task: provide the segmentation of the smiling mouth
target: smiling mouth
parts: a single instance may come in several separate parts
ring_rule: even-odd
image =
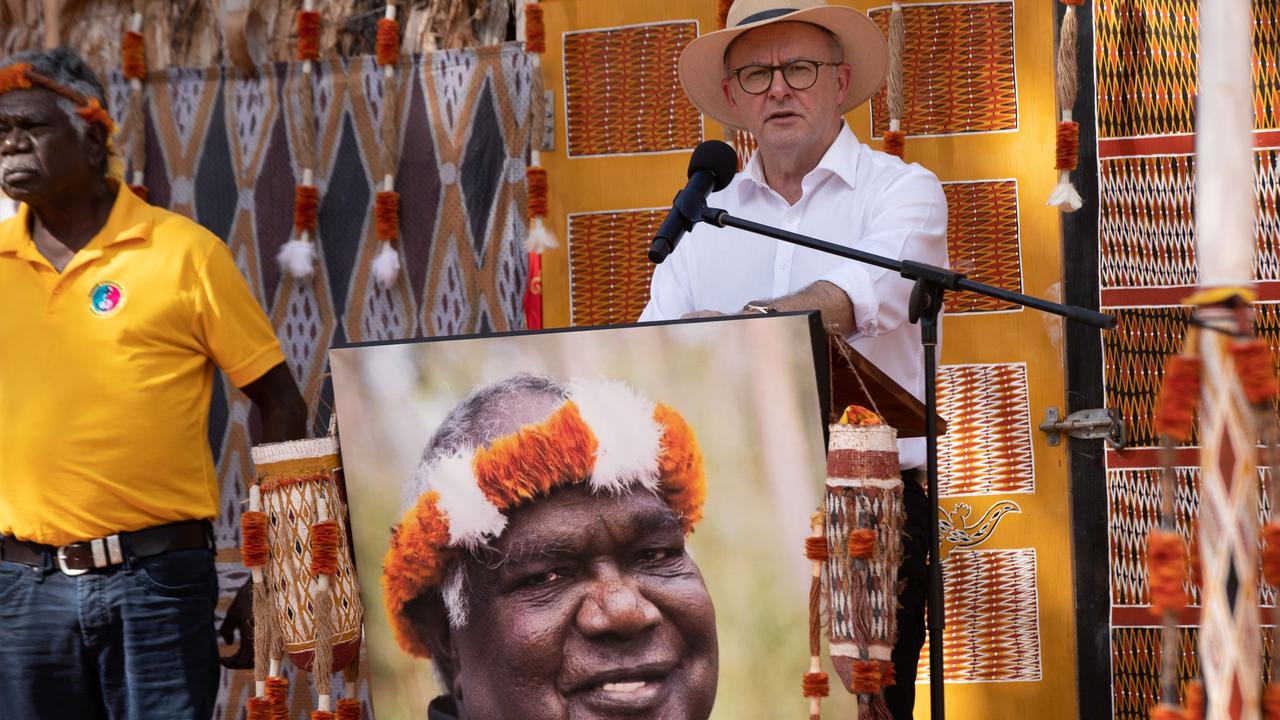
[[[666,681],[671,676],[672,668],[647,668],[607,674],[598,680],[588,681],[573,691],[572,696],[596,714],[606,717],[617,715],[632,715],[654,710],[660,707],[666,698],[668,685]]]

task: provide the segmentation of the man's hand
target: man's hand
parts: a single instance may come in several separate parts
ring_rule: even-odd
[[[229,669],[253,669],[254,641],[254,632],[252,620],[252,579],[250,578],[240,587],[227,611],[219,630],[222,640],[228,645],[234,644],[236,632],[240,634],[240,642],[237,652],[233,655],[220,657],[220,664]]]
[[[700,310],[683,314],[681,319],[690,319],[714,317],[721,317],[726,315],[721,312],[710,310]]]

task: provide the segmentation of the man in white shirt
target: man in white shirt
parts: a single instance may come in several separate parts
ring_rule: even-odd
[[[726,29],[700,37],[686,48],[679,62],[680,78],[693,104],[725,125],[750,130],[759,145],[754,157],[727,188],[710,196],[709,204],[737,216],[884,256],[946,266],[946,200],[938,180],[931,172],[860,144],[841,116],[873,95],[884,81],[888,51],[881,31],[861,12],[815,0],[737,0],[730,10]],[[698,225],[654,273],[650,300],[640,319],[646,321],[758,311],[821,310],[824,324],[833,325],[863,355],[919,398],[924,387],[920,330],[907,317],[912,283],[895,273],[734,229]],[[922,485],[925,450],[923,439],[899,442],[907,512],[897,644],[893,656],[898,682],[884,691],[894,718],[911,718],[916,667],[924,636],[928,509]]]

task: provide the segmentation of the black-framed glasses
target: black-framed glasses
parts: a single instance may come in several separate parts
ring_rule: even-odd
[[[832,66],[839,64],[810,60],[797,60],[781,65],[747,65],[732,71],[742,89],[749,94],[756,95],[765,93],[772,84],[774,73],[780,71],[785,83],[793,90],[805,90],[813,86],[817,80],[819,68],[825,65]]]

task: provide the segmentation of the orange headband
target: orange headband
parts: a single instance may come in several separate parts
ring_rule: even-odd
[[[696,436],[678,412],[666,405],[634,405],[617,384],[575,393],[542,423],[529,425],[474,452],[473,456],[458,455],[437,460],[425,469],[429,485],[395,528],[384,562],[382,579],[385,608],[400,647],[414,656],[430,658],[430,652],[404,611],[407,604],[443,582],[459,548],[473,546],[500,536],[510,511],[558,488],[588,483],[594,491],[620,490],[638,485],[655,488],[680,519],[686,534],[701,520],[707,481]],[[627,433],[618,433],[605,415],[609,410],[624,416],[623,423],[634,420],[652,424],[655,453],[623,444],[636,424],[626,425]],[[639,418],[626,410],[652,407],[651,417]],[[450,512],[456,515],[451,527]]]
[[[98,99],[86,96],[67,87],[33,70],[29,63],[17,63],[0,69],[0,94],[16,90],[30,89],[38,85],[78,104],[77,113],[85,122],[102,126],[109,137],[115,132],[115,126],[108,113]]]

